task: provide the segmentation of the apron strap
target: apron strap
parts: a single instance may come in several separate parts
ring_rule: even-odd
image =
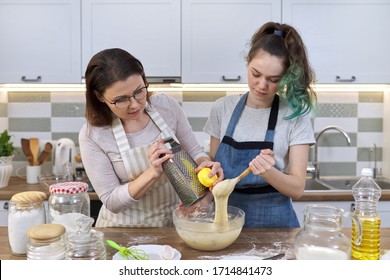
[[[131,149],[129,142],[120,119],[117,116],[113,121],[112,126],[112,130],[116,140],[118,148],[124,163],[129,179],[132,178],[135,173],[132,169],[130,164],[131,160],[129,156]],[[172,138],[180,144],[178,140],[172,130],[168,126],[160,115],[154,107],[147,103],[145,107],[146,111],[152,120],[156,125],[159,129],[163,138]]]
[[[114,118],[112,125],[112,130],[116,140],[119,151],[123,160],[123,162],[129,178],[133,177],[129,174],[133,174],[130,164],[128,160],[126,160],[125,161],[127,152],[130,151],[130,146],[127,137],[120,119],[117,117],[118,118]]]
[[[268,125],[266,133],[265,140],[267,142],[272,142],[274,141],[275,129],[277,121],[279,106],[279,96],[277,95],[275,95],[272,105],[269,119],[268,121]]]

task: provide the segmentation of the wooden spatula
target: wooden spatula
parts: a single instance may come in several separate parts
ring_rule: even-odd
[[[38,165],[39,146],[39,139],[37,138],[30,138],[29,141],[29,145],[31,152],[33,160],[33,164],[34,166]]]
[[[22,150],[26,157],[28,161],[29,165],[33,165],[33,159],[29,144],[29,139],[23,138],[21,140],[21,144]]]
[[[43,150],[40,154],[38,158],[38,164],[40,165],[44,163],[45,162],[52,151],[52,144],[50,142],[46,142]]]

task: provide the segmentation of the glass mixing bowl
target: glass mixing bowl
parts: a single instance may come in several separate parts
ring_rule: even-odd
[[[173,211],[173,223],[178,234],[188,246],[201,251],[217,251],[228,247],[237,239],[241,232],[245,219],[245,215],[244,211],[236,207],[228,206],[228,223],[214,223],[214,211],[206,210],[197,210],[191,213],[186,213],[184,208],[178,208]]]

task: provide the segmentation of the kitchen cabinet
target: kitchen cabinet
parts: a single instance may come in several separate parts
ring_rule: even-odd
[[[390,0],[379,0],[375,1],[365,0],[283,0],[282,12],[283,16],[283,22],[293,25],[300,33],[307,48],[309,59],[316,73],[317,83],[390,83],[390,54],[388,50],[390,43],[390,33],[387,29],[390,25]]]
[[[96,53],[104,49],[111,48],[121,48],[126,50],[140,60],[144,67],[149,81],[156,77],[166,77],[165,82],[175,78],[180,82],[181,70],[181,4],[180,0],[154,0],[150,1],[128,0],[82,0],[82,68],[84,73],[90,58]]]
[[[81,83],[81,59],[80,0],[0,0],[0,36],[1,40],[0,49],[0,83]]]
[[[305,205],[310,204],[322,204],[329,205],[343,209],[346,212],[350,212],[354,210],[354,202],[352,201],[298,201],[294,201],[293,206],[296,212],[301,227],[305,226],[303,222],[304,216],[304,209]],[[378,206],[378,214],[381,218],[381,227],[386,228],[390,228],[390,201],[379,201]],[[344,218],[344,227],[351,227],[351,218]]]
[[[385,178],[390,178],[390,110],[383,110],[383,140],[382,161],[382,173]],[[389,88],[384,92],[384,96],[383,107],[386,108],[390,108],[390,88]]]
[[[182,1],[182,83],[246,83],[247,79],[246,60],[245,58],[248,50],[251,37],[260,26],[266,22],[271,21],[281,21],[281,1],[267,0],[189,0],[187,1]]]
[[[7,226],[8,224],[8,212],[9,202],[6,200],[0,200],[0,227],[3,226]]]

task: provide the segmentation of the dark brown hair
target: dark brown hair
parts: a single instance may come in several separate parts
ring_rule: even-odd
[[[285,68],[285,74],[279,82],[278,89],[279,95],[286,100],[289,106],[293,109],[294,113],[287,117],[288,119],[300,116],[309,112],[315,107],[316,95],[311,85],[314,81],[315,77],[314,73],[310,66],[307,55],[306,48],[298,32],[291,26],[287,24],[282,24],[273,22],[269,22],[265,24],[252,36],[250,48],[247,58],[248,65],[260,50],[262,50],[283,60]]]
[[[89,123],[94,126],[107,126],[112,124],[113,118],[113,114],[110,108],[104,103],[99,100],[98,95],[103,96],[107,88],[114,84],[115,82],[127,80],[131,75],[141,75],[145,85],[148,85],[145,75],[143,66],[139,60],[126,51],[118,48],[111,49],[107,49],[99,52],[92,57],[88,65],[85,73],[86,85],[86,118]],[[149,101],[149,94],[148,92],[147,100]]]

